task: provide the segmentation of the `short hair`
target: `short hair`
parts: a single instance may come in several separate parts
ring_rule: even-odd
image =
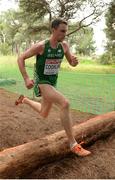
[[[67,21],[66,21],[62,19],[58,18],[59,19],[54,19],[51,24],[51,28],[56,28],[61,24],[63,24],[68,25]]]

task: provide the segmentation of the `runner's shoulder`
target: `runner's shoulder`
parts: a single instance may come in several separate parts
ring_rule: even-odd
[[[38,53],[39,54],[43,54],[45,45],[45,40],[44,40],[42,41],[41,41],[37,43],[36,42],[33,46],[36,50]]]

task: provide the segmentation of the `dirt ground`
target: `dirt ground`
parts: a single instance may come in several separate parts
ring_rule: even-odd
[[[9,92],[3,89],[0,89],[0,150],[3,150],[5,148],[11,147],[28,142],[55,132],[63,129],[59,117],[59,112],[57,107],[53,107],[47,119],[44,119],[39,116],[37,112],[33,111],[31,108],[26,105],[21,105],[17,107],[13,104],[19,95]],[[105,139],[97,141],[96,143],[88,148],[92,153],[89,157],[81,158],[76,156],[72,154],[65,158],[57,162],[51,163],[44,166],[40,168],[36,168],[33,172],[25,177],[20,178],[45,179],[62,179],[66,178],[69,179],[90,179],[88,178],[95,179],[106,179],[115,178],[115,133]],[[73,124],[77,124],[82,122],[90,118],[96,116],[88,113],[83,113],[75,110],[71,110],[71,115],[73,122]]]

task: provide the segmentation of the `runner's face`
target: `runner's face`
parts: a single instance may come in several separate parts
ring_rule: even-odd
[[[63,41],[64,40],[68,29],[67,25],[63,24],[61,24],[55,29],[53,30],[55,31],[53,31],[55,35],[56,36],[58,41]]]

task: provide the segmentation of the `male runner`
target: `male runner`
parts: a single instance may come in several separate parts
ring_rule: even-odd
[[[34,45],[29,49],[22,54],[18,59],[18,65],[21,73],[24,79],[26,87],[29,89],[33,88],[34,84],[34,81],[29,78],[29,76],[26,71],[25,66],[25,60],[33,56],[37,56],[36,69],[37,74],[39,79],[38,80],[38,87],[40,91],[42,98],[42,99],[41,103],[33,101],[26,97],[22,95],[19,98],[16,102],[16,105],[23,103],[28,105],[38,112],[42,117],[46,118],[48,115],[53,103],[59,106],[60,108],[60,117],[69,141],[71,151],[79,156],[86,156],[90,154],[91,152],[87,150],[83,149],[81,145],[77,143],[73,135],[71,118],[70,117],[70,107],[68,99],[55,88],[57,81],[58,75],[58,71],[63,58],[65,54],[65,56],[70,65],[74,67],[78,64],[78,61],[75,56],[71,54],[68,44],[64,40],[68,27],[67,22],[61,19],[57,19],[53,20],[51,25],[52,33],[49,39],[47,40],[42,41]]]

